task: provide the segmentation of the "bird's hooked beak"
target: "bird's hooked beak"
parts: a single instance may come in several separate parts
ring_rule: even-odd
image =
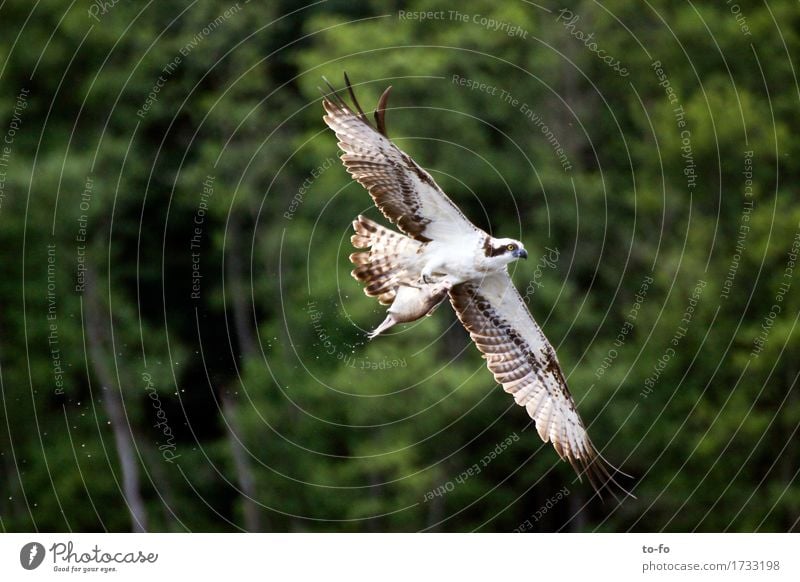
[[[511,254],[516,258],[528,259],[528,254],[526,250],[521,248],[516,250]]]

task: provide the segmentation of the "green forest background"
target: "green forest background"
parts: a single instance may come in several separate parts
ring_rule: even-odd
[[[0,531],[785,531],[798,529],[798,373],[800,283],[795,262],[800,241],[800,140],[798,136],[800,13],[796,1],[643,2],[378,2],[31,2],[5,0],[0,12]],[[592,438],[607,459],[625,470],[637,500],[599,500],[536,434],[527,415],[495,383],[448,305],[424,320],[368,343],[363,335],[383,318],[383,309],[349,275],[351,221],[359,212],[378,218],[368,196],[342,169],[334,137],[322,122],[322,75],[339,87],[347,70],[366,109],[392,84],[388,133],[425,168],[478,226],[524,241],[532,257],[513,266],[513,279],[555,347]]]

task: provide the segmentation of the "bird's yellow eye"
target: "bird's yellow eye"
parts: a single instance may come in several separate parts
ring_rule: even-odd
[[[511,251],[515,250],[515,246],[514,244],[510,244],[508,245],[507,246],[507,250]]]

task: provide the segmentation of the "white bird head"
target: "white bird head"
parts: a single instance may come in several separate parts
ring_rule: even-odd
[[[520,258],[524,259],[528,259],[528,253],[521,242],[510,238],[497,238],[489,237],[484,244],[484,253],[490,261],[495,262],[499,265],[505,265]]]

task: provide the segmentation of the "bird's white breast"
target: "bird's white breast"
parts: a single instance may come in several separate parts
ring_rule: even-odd
[[[433,271],[445,273],[453,284],[457,284],[466,281],[481,277],[487,273],[484,264],[485,255],[482,246],[482,238],[476,234],[446,241],[433,241],[428,243],[426,251],[426,262],[433,266]]]

